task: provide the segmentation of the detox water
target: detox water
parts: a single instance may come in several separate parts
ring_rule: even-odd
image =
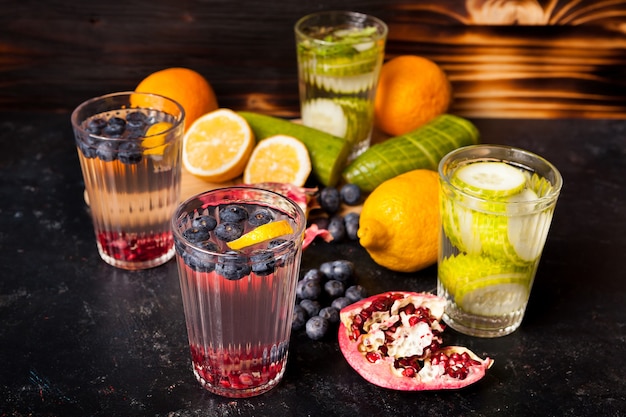
[[[295,287],[298,280],[305,220],[304,215],[297,205],[274,192],[242,187],[216,190],[191,199],[181,206],[173,220],[181,291],[186,320],[193,372],[197,379],[209,392],[228,397],[250,397],[268,391],[280,381],[285,371],[295,297]],[[235,251],[228,248],[228,240],[244,235],[258,227],[255,214],[260,210],[269,213],[270,222],[287,220],[294,233],[262,241]],[[220,211],[233,206],[243,208],[247,214],[239,219],[230,220],[220,217]],[[224,230],[231,230],[233,221],[241,226],[235,235],[224,234]]]
[[[523,318],[553,215],[562,180],[556,168],[542,158],[526,151],[496,145],[477,145],[459,149],[444,157],[439,167],[441,187],[440,209],[442,229],[438,265],[438,295],[444,297],[447,302],[443,319],[451,327],[465,334],[483,337],[495,337],[509,334],[518,328]]]
[[[100,102],[99,98],[76,111],[75,138],[98,249],[102,259],[114,266],[126,269],[141,269],[157,266],[172,258],[174,254],[173,239],[170,226],[171,216],[179,202],[181,173],[181,147],[183,130],[182,111],[177,115],[162,110],[132,106],[128,95],[124,96],[124,104],[115,105],[115,100],[121,99],[119,94]],[[157,97],[157,102],[167,99]],[[107,106],[112,108],[104,111]]]
[[[385,23],[374,17],[352,12],[323,12],[307,16],[299,20],[295,26],[299,76],[299,86],[302,122],[306,125],[346,139],[352,146],[352,152],[349,158],[353,159],[369,147],[373,124],[375,92],[383,59],[387,28]]]

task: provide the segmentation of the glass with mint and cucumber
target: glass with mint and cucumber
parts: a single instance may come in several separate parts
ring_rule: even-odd
[[[528,151],[500,145],[475,145],[460,148],[446,155],[440,162],[439,169],[441,188],[440,209],[442,229],[438,263],[438,295],[447,299],[444,321],[451,327],[464,334],[481,337],[497,337],[509,334],[516,330],[521,324],[562,184],[562,178],[558,170],[543,158]]]
[[[345,11],[331,11],[311,14],[300,19],[295,26],[295,30],[299,75],[299,89],[301,108],[301,116],[303,124],[343,138],[350,142],[352,150],[349,160],[353,159],[369,147],[373,125],[375,93],[384,56],[384,49],[388,29],[385,23],[378,18],[360,13]]]

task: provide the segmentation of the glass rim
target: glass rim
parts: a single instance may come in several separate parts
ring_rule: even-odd
[[[185,239],[177,224],[179,220],[190,213],[184,209],[195,201],[200,199],[206,195],[233,190],[241,190],[257,192],[263,195],[279,198],[287,202],[290,206],[294,208],[298,218],[293,218],[297,226],[297,230],[287,236],[293,236],[294,238],[269,250],[276,252],[282,252],[290,247],[288,243],[295,240],[295,237],[300,236],[304,237],[306,226],[306,216],[300,205],[288,197],[275,191],[254,186],[241,185],[222,187],[204,191],[196,194],[188,198],[179,204],[171,218],[170,225],[175,242],[175,246],[179,242],[186,247],[189,247],[196,251],[212,256],[222,258],[226,258],[238,256],[239,254],[212,251],[201,247]],[[261,198],[253,200],[233,200],[227,204],[235,204],[236,201],[241,204],[261,202]],[[292,215],[285,213],[290,217]]]
[[[438,172],[440,180],[454,191],[475,202],[493,204],[501,204],[509,206],[517,206],[532,205],[554,201],[558,198],[563,185],[563,178],[556,166],[543,157],[533,152],[513,146],[497,144],[477,144],[460,147],[454,150],[445,155],[440,161],[438,165]],[[534,200],[526,201],[517,201],[511,202],[499,201],[475,195],[467,192],[453,183],[449,174],[445,169],[452,159],[465,153],[481,149],[502,150],[510,151],[523,155],[544,165],[554,175],[554,182],[550,181],[552,186],[548,193]],[[533,172],[537,172],[537,170],[525,163],[518,161],[512,161],[505,158],[498,157],[491,155],[481,155],[459,161],[499,161],[506,162],[514,166],[531,170]]]
[[[365,13],[346,10],[330,10],[326,11],[320,11],[308,14],[298,19],[294,26],[294,30],[297,35],[320,44],[333,45],[335,42],[319,39],[312,37],[303,31],[304,24],[316,18],[325,17],[355,17],[358,19],[344,19],[344,23],[351,23],[359,21],[364,23],[369,21],[375,24],[379,29],[376,36],[372,35],[372,40],[377,41],[386,37],[388,33],[388,26],[384,21],[377,17]]]
[[[97,135],[87,131],[82,125],[82,121],[78,121],[78,115],[80,111],[89,105],[100,101],[104,102],[113,98],[127,96],[129,97],[134,95],[148,97],[155,97],[166,101],[174,105],[179,111],[179,115],[173,115],[175,119],[170,128],[150,135],[140,137],[144,139],[159,136],[166,136],[178,129],[185,121],[186,114],[182,105],[172,98],[159,94],[154,93],[130,91],[120,91],[106,94],[88,99],[79,104],[71,113],[71,121],[74,129],[81,133],[102,141],[118,141],[122,142],[130,140],[127,138],[114,138],[105,136]],[[150,107],[136,107],[138,109],[147,109],[158,110]],[[122,110],[126,107],[121,107],[118,109],[111,109],[106,111]],[[133,109],[134,107],[128,106],[127,109]],[[156,147],[162,146],[162,144],[153,146]],[[152,147],[146,148],[151,149]]]

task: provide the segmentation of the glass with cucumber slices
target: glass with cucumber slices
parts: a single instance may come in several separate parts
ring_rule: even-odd
[[[440,209],[442,230],[438,263],[438,294],[447,300],[444,321],[453,328],[465,334],[481,337],[500,337],[515,331],[521,324],[562,183],[562,177],[553,165],[538,155],[519,149],[497,145],[475,145],[461,148],[450,153],[441,160],[439,167],[441,187]]]
[[[340,11],[313,13],[302,18],[296,23],[295,28],[299,75],[299,88],[302,120],[303,124],[346,139],[352,144],[351,160],[368,148],[373,127],[374,99],[380,71],[384,56],[384,50],[387,33],[387,25],[378,18],[356,12]]]

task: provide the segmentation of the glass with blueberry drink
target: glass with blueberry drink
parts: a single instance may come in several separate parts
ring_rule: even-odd
[[[78,106],[72,114],[71,119],[75,135],[75,140],[86,189],[86,196],[89,204],[99,253],[103,260],[116,267],[132,270],[149,268],[165,263],[174,256],[174,250],[170,219],[179,202],[180,195],[182,139],[184,131],[184,111],[178,103],[165,97],[145,93],[125,92],[111,94],[91,99]]]
[[[387,33],[387,25],[378,18],[360,13],[345,11],[330,11],[310,14],[300,19],[295,25],[295,32],[298,64],[301,117],[304,124],[346,139],[352,146],[351,160],[368,148],[373,127],[374,99],[384,55],[384,50]]]
[[[562,184],[562,179],[557,169],[542,157],[524,150],[498,145],[477,145],[457,149],[443,158],[439,166],[441,189],[440,207],[442,230],[438,264],[438,294],[447,300],[443,320],[452,328],[469,335],[483,337],[499,337],[515,331],[521,324]]]
[[[182,298],[184,307],[193,371],[198,381],[210,392],[227,397],[248,397],[258,395],[271,389],[281,380],[285,370],[300,263],[306,218],[300,207],[290,199],[271,191],[244,186],[217,189],[194,196],[183,203],[174,214],[172,221]]]

